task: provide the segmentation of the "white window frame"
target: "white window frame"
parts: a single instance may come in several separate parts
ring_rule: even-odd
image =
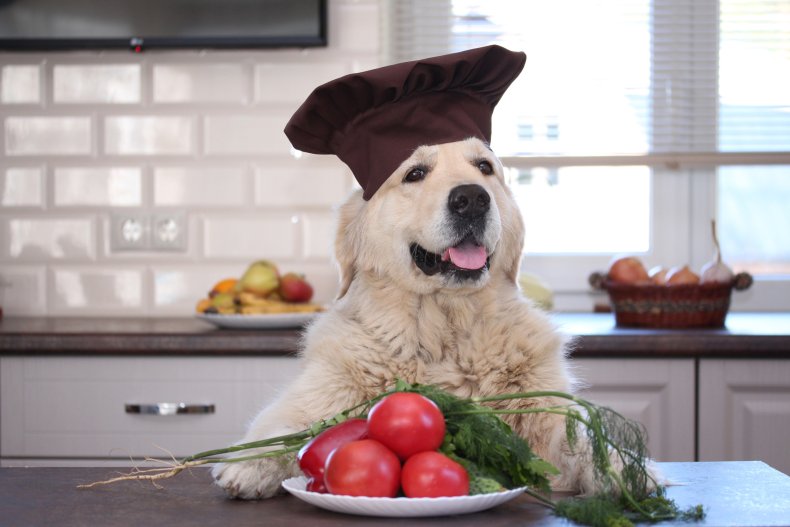
[[[709,95],[718,93],[718,78],[715,72],[695,69],[695,64],[718,59],[718,0],[682,0],[653,0],[654,12],[660,12],[667,18],[661,20],[670,31],[653,39],[653,56],[674,57],[654,73],[654,85],[659,82],[670,86],[673,81],[684,87],[691,86],[691,98],[695,103],[692,129],[686,128],[687,122],[680,125],[693,144],[675,144],[674,136],[664,134],[654,148],[658,153],[638,155],[588,156],[519,156],[502,158],[504,166],[518,169],[599,166],[644,166],[652,168],[650,252],[639,254],[649,266],[661,264],[667,266],[687,264],[697,270],[712,257],[714,251],[710,231],[710,219],[716,217],[716,167],[731,165],[790,165],[790,152],[717,152],[716,133],[718,101]],[[595,301],[605,301],[604,293],[592,291],[586,280],[591,272],[606,269],[613,253],[576,255],[566,254],[542,255],[526,254],[522,262],[522,271],[537,275],[551,286],[555,295],[555,309],[561,311],[589,311]],[[392,19],[407,20],[416,39],[424,38],[431,45],[419,44],[415,48],[425,49],[424,56],[441,53],[442,38],[427,38],[436,26],[449,27],[447,20],[452,0],[425,2],[417,0],[382,0],[384,63],[392,63]],[[756,277],[750,290],[733,293],[732,310],[752,311],[787,310],[790,306],[790,276]],[[696,56],[692,57],[670,54],[677,38],[689,40]],[[684,26],[708,23],[708,30],[682,33]],[[659,117],[654,115],[653,127],[668,127]],[[672,78],[678,72],[689,77]],[[679,34],[672,33],[673,27],[680,27]],[[569,221],[585,221],[569,216]],[[656,99],[654,105],[664,104]]]
[[[501,157],[505,167],[524,169],[536,167],[601,166],[650,166],[653,170],[651,181],[650,250],[644,253],[632,253],[643,259],[648,266],[661,264],[667,266],[687,263],[696,270],[713,257],[714,247],[710,232],[710,219],[716,217],[716,166],[736,165],[790,164],[790,154],[780,153],[713,153],[657,154],[586,157],[552,156],[543,157],[533,156]],[[605,299],[604,293],[592,291],[587,281],[590,272],[605,270],[614,255],[609,253],[578,255],[567,254],[537,255],[526,254],[522,261],[522,271],[536,275],[550,284],[555,294],[555,309],[562,311],[589,311],[593,303]],[[757,277],[749,290],[735,293],[732,298],[732,309],[738,311],[762,311],[787,310],[790,304],[790,277]],[[569,217],[569,221],[582,221],[585,219]]]

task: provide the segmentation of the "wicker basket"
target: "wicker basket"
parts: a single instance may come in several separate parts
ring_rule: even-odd
[[[638,285],[614,283],[608,279],[605,273],[595,272],[589,276],[589,282],[594,288],[607,291],[615,316],[617,326],[626,327],[671,328],[723,327],[729,307],[732,289],[743,290],[751,286],[753,278],[747,273],[738,273],[730,283],[707,283],[692,285]]]

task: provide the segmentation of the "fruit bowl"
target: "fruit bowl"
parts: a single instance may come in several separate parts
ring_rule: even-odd
[[[622,327],[674,328],[715,327],[723,327],[730,304],[732,290],[747,290],[752,284],[752,277],[747,273],[737,273],[730,282],[713,282],[697,284],[669,285],[641,284],[627,284],[610,281],[606,273],[594,272],[589,276],[589,283],[594,289],[607,291],[615,315],[616,325]]]

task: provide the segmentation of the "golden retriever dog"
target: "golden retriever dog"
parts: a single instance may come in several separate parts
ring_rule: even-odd
[[[538,390],[572,391],[574,383],[566,359],[566,340],[558,333],[549,318],[522,296],[517,283],[524,233],[522,217],[504,179],[502,164],[482,140],[472,139],[417,148],[366,202],[359,190],[341,207],[335,247],[341,274],[339,300],[306,330],[301,355],[303,373],[257,416],[243,441],[247,442],[301,430],[392,387],[398,377],[412,383],[434,384],[463,397]],[[553,481],[554,487],[582,492],[596,491],[591,465],[577,449],[573,454],[566,441],[564,417],[542,413],[506,417],[507,422],[542,456],[562,471]],[[212,470],[217,484],[234,497],[252,499],[269,497],[277,493],[283,479],[300,474],[295,458],[220,464]],[[546,399],[511,401],[510,406],[551,406],[561,401]]]

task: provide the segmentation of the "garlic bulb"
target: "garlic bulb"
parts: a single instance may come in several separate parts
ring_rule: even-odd
[[[722,261],[720,246],[717,237],[716,228],[716,224],[715,220],[711,220],[713,241],[714,241],[715,253],[714,259],[705,264],[701,269],[701,283],[712,282],[732,282],[734,275],[733,271]]]

